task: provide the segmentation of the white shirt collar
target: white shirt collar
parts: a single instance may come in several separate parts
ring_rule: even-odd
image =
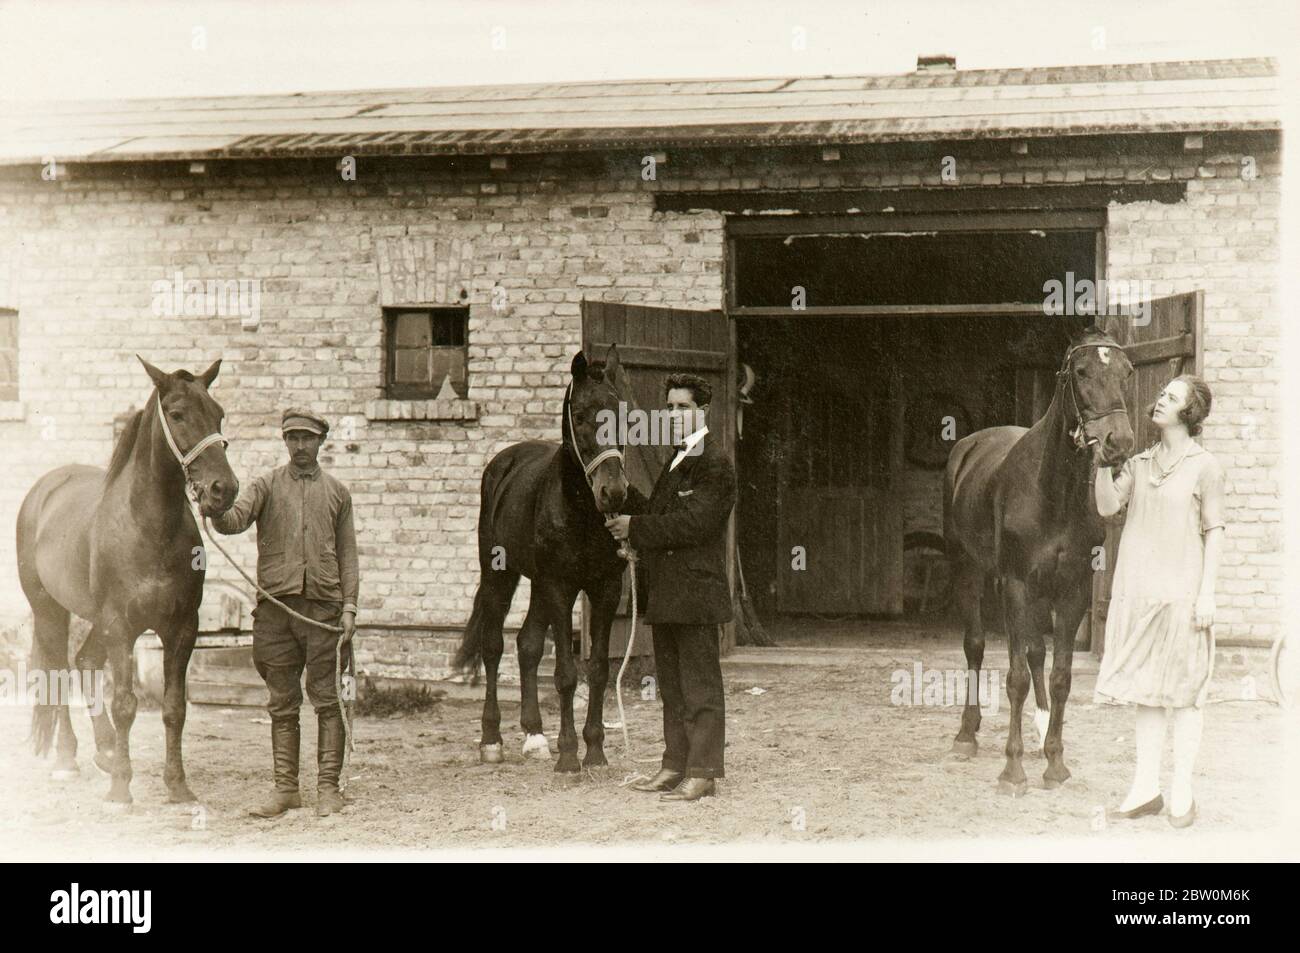
[[[694,449],[704,438],[708,433],[707,425],[685,437],[683,449],[679,450],[670,465],[670,471],[675,470],[679,463],[692,453]]]

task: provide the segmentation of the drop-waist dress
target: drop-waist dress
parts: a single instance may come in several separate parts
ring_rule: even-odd
[[[1096,685],[1098,699],[1158,707],[1200,707],[1208,691],[1214,653],[1213,633],[1195,625],[1195,608],[1202,577],[1205,533],[1224,524],[1224,472],[1214,456],[1193,441],[1185,456],[1158,486],[1151,478],[1159,475],[1153,447],[1129,459],[1114,479],[1115,490],[1128,511],[1119,546],[1105,630],[1104,652]]]

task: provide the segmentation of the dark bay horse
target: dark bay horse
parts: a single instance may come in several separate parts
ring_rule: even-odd
[[[981,717],[977,683],[984,650],[980,603],[986,579],[993,576],[1001,593],[1010,660],[1007,691],[1011,706],[1005,765],[998,790],[1018,797],[1028,789],[1022,762],[1021,718],[1031,678],[1039,711],[1048,706],[1043,676],[1045,627],[1053,629],[1053,663],[1050,686],[1050,715],[1043,747],[1048,763],[1044,776],[1045,787],[1054,788],[1071,776],[1064,760],[1062,734],[1065,707],[1071,685],[1075,632],[1089,604],[1094,558],[1106,535],[1091,491],[1094,466],[1118,466],[1132,451],[1134,438],[1123,397],[1133,369],[1121,346],[1097,328],[1090,327],[1072,337],[1056,381],[1055,395],[1045,415],[1029,429],[1007,426],[984,429],[957,441],[950,454],[944,480],[944,529],[955,572],[955,590],[964,620],[964,646],[971,688],[952,751],[962,757],[974,756]]]
[[[70,613],[92,622],[92,631],[76,655],[75,671],[101,673],[107,660],[113,676],[111,719],[102,710],[91,715],[97,748],[96,764],[113,776],[105,804],[125,810],[131,802],[129,736],[138,705],[133,688],[133,647],[138,636],[148,628],[159,634],[164,652],[165,781],[171,802],[193,801],[182,763],[181,736],[186,713],[186,672],[198,632],[198,613],[205,574],[199,531],[186,498],[191,486],[204,515],[218,515],[235,501],[239,485],[227,461],[220,426],[225,413],[207,391],[219,372],[220,360],[197,378],[185,370],[167,374],[140,358],[155,388],[146,406],[132,417],[115,447],[108,470],[82,465],[65,465],[42,476],[24,499],[17,520],[17,554],[20,583],[34,613],[33,667],[54,678],[68,671]],[[75,775],[77,745],[65,697],[61,704],[43,703],[33,708],[32,737],[37,754],[47,753],[57,734],[56,777]]]
[[[600,411],[618,414],[620,397],[614,386],[619,369],[617,349],[611,346],[603,369],[589,366],[582,351],[574,357],[562,412],[562,443],[532,441],[511,445],[491,459],[482,478],[478,532],[481,581],[454,665],[475,672],[482,659],[487,678],[480,747],[481,761],[498,764],[503,758],[497,690],[498,665],[504,649],[503,625],[521,574],[531,581],[529,608],[517,638],[525,757],[551,758],[539,711],[537,673],[548,629],[553,632],[556,660],[555,685],[562,701],[556,772],[579,772],[573,706],[578,675],[572,649],[572,610],[579,591],[586,592],[592,606],[588,709],[583,734],[587,749],[581,767],[596,769],[608,765],[603,749],[603,698],[608,679],[608,637],[620,597],[625,563],[604,524],[607,514],[617,514],[629,491],[620,447],[601,445],[597,439]]]

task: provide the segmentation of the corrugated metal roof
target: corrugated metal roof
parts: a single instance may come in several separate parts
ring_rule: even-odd
[[[204,98],[0,105],[0,164],[30,163],[51,156],[61,161],[110,161],[290,156],[488,154],[651,147],[882,142],[1133,133],[1279,129],[1281,109],[1276,64],[1269,58],[1105,66],[922,72],[902,75],[716,80],[675,80],[433,88]]]

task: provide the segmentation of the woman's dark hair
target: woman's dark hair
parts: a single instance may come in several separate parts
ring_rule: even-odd
[[[1199,376],[1192,374],[1183,374],[1171,380],[1170,384],[1181,381],[1186,385],[1188,393],[1186,405],[1179,411],[1179,418],[1186,425],[1190,436],[1197,436],[1201,433],[1203,421],[1208,417],[1212,406],[1212,392],[1207,383]],[[1154,414],[1155,400],[1145,409],[1148,420]]]
[[[692,397],[697,407],[703,407],[709,405],[712,395],[712,389],[708,382],[697,376],[685,373],[674,373],[667,376],[664,381],[664,391],[665,397],[671,389],[687,389],[691,391]]]

